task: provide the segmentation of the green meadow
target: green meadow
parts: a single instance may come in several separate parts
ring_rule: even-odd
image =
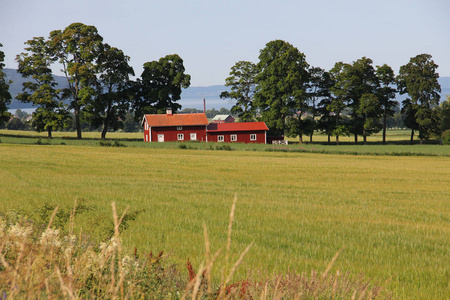
[[[212,252],[225,247],[231,206],[235,194],[238,198],[233,224],[231,261],[235,261],[250,243],[254,243],[235,279],[251,276],[256,279],[276,273],[323,271],[336,253],[343,249],[330,272],[348,273],[356,277],[362,274],[373,282],[386,287],[398,299],[445,299],[450,293],[450,161],[448,146],[424,145],[424,152],[437,156],[406,156],[326,154],[299,152],[272,152],[250,147],[231,151],[212,151],[200,143],[187,144],[193,149],[179,149],[176,143],[168,143],[168,148],[151,147],[137,141],[124,142],[129,147],[98,147],[99,141],[94,139],[91,146],[70,145],[71,139],[52,140],[50,145],[36,145],[36,140],[27,144],[9,144],[8,137],[0,136],[0,214],[16,213],[39,218],[44,208],[59,205],[61,210],[69,211],[76,200],[82,209],[75,219],[77,232],[95,241],[104,239],[112,223],[111,202],[116,202],[120,213],[129,208],[122,236],[126,251],[158,252],[164,249],[168,262],[178,265],[181,271],[189,258],[197,269],[204,259],[203,223],[208,229]],[[222,255],[214,266],[218,272],[227,265]]]

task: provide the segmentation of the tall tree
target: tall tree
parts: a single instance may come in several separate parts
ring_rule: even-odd
[[[225,91],[220,94],[220,99],[231,99],[236,102],[231,109],[232,114],[239,116],[240,121],[247,122],[253,121],[255,117],[255,108],[253,104],[253,98],[255,91],[256,84],[255,81],[255,77],[257,73],[257,68],[254,63],[246,61],[238,61],[231,69],[230,76],[226,78],[225,86],[230,87],[231,91]]]
[[[18,71],[23,77],[27,78],[31,77],[34,81],[28,81],[23,83],[23,93],[18,94],[17,99],[23,102],[31,103],[38,108],[33,112],[32,125],[38,132],[47,131],[49,139],[52,137],[52,131],[62,129],[68,122],[70,115],[60,97],[60,93],[57,89],[57,84],[54,79],[50,66],[53,61],[50,56],[48,44],[43,37],[37,37],[26,42],[27,48],[24,49],[28,52],[22,53],[16,57],[18,64]]]
[[[266,44],[265,48],[260,51],[259,61],[257,65],[259,72],[255,78],[257,85],[255,96],[255,105],[260,111],[262,118],[266,123],[270,129],[270,133],[279,135],[285,133],[287,128],[286,118],[291,115],[296,111],[304,111],[307,105],[306,85],[309,80],[307,71],[309,66],[306,62],[305,55],[292,45],[282,40],[275,40]]]
[[[5,123],[10,119],[11,115],[8,111],[8,106],[11,102],[12,97],[9,91],[9,82],[7,82],[5,73],[3,73],[3,69],[5,65],[3,64],[4,58],[5,56],[3,51],[0,51],[0,126],[4,125],[4,123]],[[2,44],[0,44],[0,47],[2,47]]]
[[[177,101],[181,99],[182,88],[189,88],[191,75],[185,73],[185,69],[181,57],[176,54],[166,56],[156,61],[148,62],[144,64],[144,70],[137,84],[138,92],[138,96],[135,102],[134,107],[136,111],[136,119],[142,119],[143,115],[147,113],[160,113],[164,112],[166,108],[170,107],[175,111],[179,110],[181,106]]]
[[[350,103],[350,98],[347,92],[348,87],[347,76],[348,76],[346,70],[352,66],[338,61],[330,71],[330,76],[331,86],[330,91],[331,93],[329,98],[325,98],[321,105],[325,106],[326,110],[329,113],[323,115],[323,123],[329,120],[334,120],[334,124],[327,125],[327,130],[330,130],[329,134],[336,136],[336,144],[339,144],[339,137],[343,135],[348,135],[350,131],[349,125],[344,118],[343,113],[348,106],[349,101]]]
[[[434,63],[430,54],[420,54],[410,59],[409,63],[400,67],[400,71],[396,79],[399,91],[402,95],[407,93],[410,97],[404,103],[410,108],[404,111],[408,114],[407,119],[409,120],[406,125],[412,129],[411,140],[411,144],[413,137],[415,128],[419,131],[419,138],[421,143],[439,130],[439,114],[435,109],[439,104],[441,87],[438,81],[439,75],[436,71],[438,65]]]
[[[378,85],[378,79],[376,75],[375,70],[372,65],[372,60],[363,56],[362,58],[356,61],[351,65],[346,66],[343,78],[344,82],[344,90],[349,100],[349,107],[351,110],[351,124],[352,122],[351,131],[355,138],[355,143],[358,143],[358,135],[362,135],[364,131],[364,122],[363,117],[359,112],[361,98],[362,98],[364,94],[374,94]]]
[[[87,25],[80,23],[73,23],[64,29],[63,31],[59,30],[51,31],[49,39],[49,48],[53,59],[58,60],[67,79],[69,87],[64,90],[64,97],[70,99],[70,106],[74,111],[77,134],[77,138],[82,139],[81,123],[80,119],[82,110],[92,99],[95,94],[94,86],[96,81],[96,61],[103,45],[102,42],[103,38],[99,34],[96,27]]]
[[[87,118],[91,120],[93,126],[102,126],[101,138],[105,140],[107,131],[111,129],[115,131],[123,127],[123,122],[131,105],[130,82],[129,76],[134,74],[133,68],[128,63],[130,58],[120,50],[107,44],[105,44],[98,57],[96,71],[99,75],[96,87],[96,93],[95,100],[88,104],[85,109]]]
[[[396,89],[392,87],[395,83],[395,76],[392,68],[385,64],[381,66],[377,66],[376,73],[379,82],[379,86],[377,89],[377,96],[381,105],[383,122],[383,144],[387,143],[386,142],[386,136],[387,120],[389,116],[393,116],[395,112],[395,108],[398,107],[398,102],[391,99],[395,98]]]

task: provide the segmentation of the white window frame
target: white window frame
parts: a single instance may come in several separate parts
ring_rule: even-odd
[[[190,133],[190,140],[192,141],[196,141],[197,139],[197,133]]]
[[[256,141],[257,139],[257,134],[250,134],[250,140],[252,141]]]
[[[181,126],[177,126],[177,130],[182,130],[184,128]]]
[[[164,142],[164,134],[158,134],[157,136],[158,142]]]
[[[217,137],[217,141],[220,142],[224,142],[224,135],[218,135]]]
[[[236,142],[237,140],[237,134],[233,134],[231,135],[230,136],[230,141],[232,142]]]
[[[177,134],[177,140],[179,141],[183,141],[184,139],[184,134]]]

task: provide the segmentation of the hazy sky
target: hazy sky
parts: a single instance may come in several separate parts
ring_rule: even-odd
[[[104,41],[122,50],[132,58],[130,62],[139,77],[145,62],[156,60],[168,54],[177,53],[183,58],[186,72],[192,76],[191,86],[223,85],[230,69],[237,61],[246,60],[257,63],[260,50],[271,40],[280,39],[287,41],[304,53],[309,64],[329,70],[337,61],[352,62],[364,56],[371,58],[375,65],[388,64],[398,73],[399,67],[409,61],[410,57],[423,53],[431,54],[438,65],[440,76],[450,76],[450,0],[444,0],[290,0],[164,0],[158,1],[144,0],[0,0],[0,42],[6,55],[5,63],[7,68],[16,68],[15,56],[24,50],[24,42],[36,36],[48,37],[51,30],[63,29],[71,23],[78,22],[96,26]]]

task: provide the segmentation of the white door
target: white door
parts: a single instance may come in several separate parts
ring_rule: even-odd
[[[190,140],[192,141],[196,141],[197,139],[197,134],[195,133],[190,133]]]
[[[158,142],[164,142],[164,134],[158,134]]]

